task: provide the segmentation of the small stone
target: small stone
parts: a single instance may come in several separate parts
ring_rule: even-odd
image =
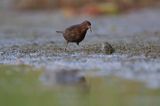
[[[111,46],[112,45],[107,42],[103,42],[102,45],[101,50],[106,54],[110,54],[114,53],[115,49],[114,51],[114,48]]]

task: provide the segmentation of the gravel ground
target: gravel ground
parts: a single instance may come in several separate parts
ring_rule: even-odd
[[[65,17],[61,12],[35,13],[29,13],[7,12],[1,11],[0,14],[0,64],[20,64],[22,63],[32,65],[38,67],[44,67],[48,69],[54,69],[58,67],[64,67],[77,68],[83,71],[84,73],[92,75],[117,75],[126,78],[144,81],[148,87],[160,87],[160,20],[160,9],[145,9],[140,11],[121,15],[111,16],[105,16],[93,17],[85,16],[69,17]],[[80,44],[81,46],[79,47],[74,44],[70,44],[68,50],[64,52],[65,43],[63,37],[62,37],[54,31],[64,29],[68,26],[73,24],[78,23],[86,19],[92,21],[93,31],[88,33],[84,41]],[[107,55],[104,46],[105,42],[109,42],[115,50],[114,54]]]

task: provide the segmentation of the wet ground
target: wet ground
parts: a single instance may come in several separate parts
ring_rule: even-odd
[[[28,13],[6,12],[1,12],[0,17],[0,63],[6,65],[10,64],[14,65],[21,64],[26,64],[38,68],[43,71],[39,78],[42,83],[52,82],[49,78],[45,76],[49,74],[52,80],[52,72],[59,70],[59,68],[68,69],[75,69],[79,70],[81,74],[87,78],[87,82],[95,83],[92,88],[93,92],[97,90],[96,86],[100,84],[102,91],[100,94],[91,93],[92,100],[99,96],[105,92],[109,93],[109,91],[104,91],[105,88],[109,89],[116,88],[112,92],[111,90],[111,95],[117,91],[111,100],[111,103],[107,103],[109,105],[113,104],[112,101],[120,100],[115,98],[117,94],[120,96],[119,92],[126,93],[122,91],[116,90],[118,86],[114,86],[114,84],[121,84],[127,86],[126,90],[127,89],[132,91],[127,93],[127,97],[134,92],[136,92],[135,95],[141,90],[145,89],[144,94],[137,96],[140,97],[143,95],[144,101],[148,100],[146,95],[150,92],[156,92],[145,90],[148,89],[159,89],[160,85],[160,15],[160,9],[145,9],[140,11],[127,14],[108,16],[91,17],[83,16],[74,18],[68,17],[64,17],[61,12],[53,13],[50,12],[46,13]],[[56,33],[56,30],[63,30],[68,26],[77,23],[87,19],[92,22],[92,28],[93,32],[88,32],[86,37],[84,41],[80,44],[80,47],[76,46],[76,44],[69,44],[67,51],[64,50],[65,44],[63,37]],[[108,54],[108,49],[104,48],[106,42],[110,43],[115,50],[113,54]],[[135,104],[138,98],[132,98],[133,105],[140,106],[141,102],[144,105],[149,103],[143,102],[141,100]],[[110,85],[105,85],[105,81],[110,82],[114,83]],[[135,87],[139,90],[137,91],[132,90],[132,87]],[[156,106],[160,103],[158,101],[154,101],[155,105]],[[146,84],[141,88],[140,86],[144,84],[138,84],[142,82]],[[158,93],[156,95],[156,100],[160,98]],[[66,98],[57,93],[59,97]],[[90,82],[90,77],[95,77]],[[97,103],[98,103],[103,100],[98,100]],[[129,103],[123,101],[126,105]],[[149,99],[153,97],[149,95]],[[123,82],[116,82],[121,80]],[[3,70],[2,64],[1,70]],[[116,104],[114,105],[121,106]],[[106,97],[109,98],[110,96]],[[125,99],[126,97],[122,98]],[[2,83],[3,86],[3,80]]]
[[[24,64],[34,65],[39,67],[44,66],[42,67],[53,68],[59,65],[81,69],[86,71],[99,70],[98,74],[109,74],[114,73],[114,74],[129,78],[147,80],[150,86],[160,86],[159,72],[160,70],[160,42],[160,20],[159,22],[160,14],[159,9],[148,9],[146,10],[142,10],[138,12],[117,16],[88,17],[78,18],[80,17],[75,18],[65,17],[59,13],[25,13],[5,12],[1,12],[0,27],[0,54],[1,52],[0,61],[1,64],[13,64],[18,63],[15,61],[23,61]],[[56,34],[55,30],[62,30],[66,27],[75,23],[78,23],[85,19],[91,20],[93,28],[93,33],[89,32],[86,37],[86,39],[82,42],[80,48],[74,44],[70,44],[68,50],[64,52],[65,42],[63,37],[58,34]],[[116,52],[110,55],[105,54],[106,50],[102,46],[108,41],[113,47]]]

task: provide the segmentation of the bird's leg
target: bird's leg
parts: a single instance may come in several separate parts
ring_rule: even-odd
[[[68,45],[69,42],[67,40],[65,50],[66,52]]]
[[[80,42],[75,43],[78,45],[81,50],[82,48],[79,43]]]
[[[79,46],[79,42],[77,42],[78,47]]]

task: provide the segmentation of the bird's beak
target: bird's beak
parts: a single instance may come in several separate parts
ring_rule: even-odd
[[[92,33],[92,31],[91,26],[88,26],[88,27]]]

